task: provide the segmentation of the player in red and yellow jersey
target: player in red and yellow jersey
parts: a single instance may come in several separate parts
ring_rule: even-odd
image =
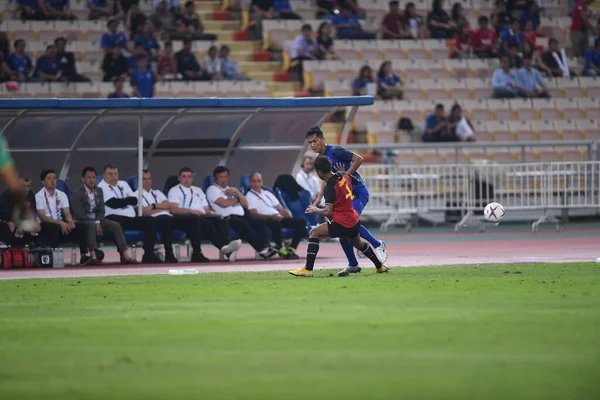
[[[342,172],[333,173],[331,161],[327,156],[319,156],[315,161],[315,169],[318,175],[326,184],[324,191],[325,203],[325,208],[319,208],[313,205],[307,208],[306,213],[316,213],[328,217],[331,221],[317,226],[310,231],[306,263],[305,267],[288,272],[295,276],[311,276],[319,247],[319,239],[328,237],[333,238],[347,238],[354,247],[359,250],[372,261],[376,268],[376,272],[381,273],[388,271],[388,267],[379,261],[370,245],[359,237],[360,223],[360,218],[352,203],[353,198],[352,185],[355,178]],[[348,272],[344,270],[337,276],[348,276]]]

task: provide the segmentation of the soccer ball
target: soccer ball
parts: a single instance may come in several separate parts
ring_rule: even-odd
[[[501,221],[505,215],[505,211],[502,205],[496,202],[492,202],[487,205],[484,210],[484,216],[487,221],[491,222],[496,223]]]

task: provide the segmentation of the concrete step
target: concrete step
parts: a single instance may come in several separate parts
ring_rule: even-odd
[[[216,30],[218,29],[213,30],[206,28],[205,29],[205,33],[209,33],[217,35],[219,43],[224,40],[228,41],[232,41],[233,39],[233,32],[235,31],[227,30]]]
[[[231,52],[244,51],[252,50],[253,51],[258,51],[262,50],[261,42],[257,41],[233,41],[219,40],[220,45],[227,45],[231,48]]]
[[[231,52],[230,57],[232,59],[235,61],[240,62],[249,61],[253,61],[253,57],[254,51],[234,51],[236,52]]]
[[[299,90],[299,85],[295,82],[278,82],[268,81],[270,82],[265,82],[267,87],[268,88],[270,92],[294,92]]]
[[[273,81],[273,72],[271,71],[267,71],[261,70],[263,71],[250,71],[246,74],[254,80],[258,80],[262,81],[269,82]]]
[[[221,31],[236,31],[240,29],[241,25],[239,21],[220,21],[204,20],[203,22],[204,28],[206,33],[212,33],[217,30]]]
[[[249,62],[240,62],[239,66],[241,70],[245,73],[256,72],[273,72],[281,70],[281,64],[277,62]]]
[[[271,97],[275,98],[279,98],[294,97],[294,91],[277,91],[275,92],[271,92]]]
[[[221,2],[219,1],[195,1],[195,5],[196,11],[212,11],[221,9]]]

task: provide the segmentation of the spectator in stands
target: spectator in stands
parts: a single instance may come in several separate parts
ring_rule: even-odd
[[[166,4],[167,9],[175,13],[179,12],[181,8],[181,1],[179,0],[153,0],[154,9],[155,8],[156,8],[160,2],[164,1]]]
[[[585,57],[583,76],[587,76],[596,77],[600,76],[600,38],[595,40],[594,47],[588,50]]]
[[[143,263],[159,263],[163,262],[154,254],[154,246],[156,242],[156,222],[154,218],[144,216],[138,217],[134,207],[138,205],[138,199],[133,196],[133,192],[127,182],[119,180],[119,173],[117,167],[111,164],[107,164],[104,168],[103,180],[98,184],[98,188],[102,189],[105,203],[105,212],[106,218],[119,223],[123,231],[132,230],[142,230],[144,237],[144,244],[143,242],[144,254],[142,260]]]
[[[466,24],[468,26],[470,21],[466,18],[465,14],[464,9],[461,3],[457,2],[455,4],[454,2],[451,12],[451,20],[457,28],[457,30],[460,25],[462,25]]]
[[[423,142],[454,142],[458,141],[457,137],[452,132],[449,128],[448,121],[444,114],[444,106],[438,103],[435,107],[434,113],[428,116],[425,122],[425,129],[422,138]]]
[[[399,0],[393,0],[389,2],[389,11],[383,19],[382,24],[382,39],[401,39],[410,37],[410,31],[405,29],[407,25],[404,18],[400,12],[399,7]]]
[[[327,22],[322,22],[319,26],[317,33],[316,42],[316,46],[314,50],[314,53],[317,59],[322,60],[328,59],[332,59],[336,60],[340,58],[338,54],[335,51],[333,38],[331,36],[331,25]]]
[[[450,17],[443,8],[443,4],[442,0],[433,0],[432,7],[432,11],[429,12],[427,16],[427,25],[431,38],[445,39],[450,38],[454,35],[456,28],[455,22],[451,20]]]
[[[229,58],[230,50],[229,46],[223,45],[220,49],[220,55],[221,71],[223,79],[229,80],[248,81],[252,80],[252,78],[244,76],[241,72],[237,63],[233,60]]]
[[[405,23],[404,29],[410,33],[409,39],[419,39],[428,37],[428,32],[425,25],[423,18],[417,14],[415,5],[412,1],[406,4],[403,16]]]
[[[211,80],[221,80],[221,62],[218,56],[218,48],[213,45],[209,49],[204,59],[203,66],[204,71],[208,74]]]
[[[96,238],[96,230],[94,224],[76,224],[73,219],[70,211],[69,200],[64,192],[56,189],[57,181],[57,177],[54,171],[50,169],[42,170],[40,177],[43,187],[35,196],[35,200],[38,216],[41,227],[40,235],[44,238],[49,246],[53,248],[58,248],[62,239],[69,239],[78,243],[80,248],[81,255],[80,266],[95,264],[96,261],[94,252],[88,253],[88,249],[92,248]]]
[[[312,27],[308,24],[304,24],[301,30],[301,34],[297,35],[294,41],[292,50],[290,55],[292,61],[299,61],[301,65],[302,60],[311,60],[315,58],[316,44],[312,36]]]
[[[289,20],[300,20],[303,18],[293,11],[289,0],[274,0],[273,5],[273,9],[280,19]]]
[[[360,39],[371,40],[376,38],[376,36],[373,32],[365,31],[359,23],[359,17],[352,13],[352,8],[345,3],[343,3],[339,14],[334,15],[331,19],[331,23],[337,30],[339,39]]]
[[[274,8],[274,0],[252,0],[250,7],[250,19],[255,22],[254,26],[254,30],[252,32],[254,39],[262,40],[263,36],[262,37],[263,26],[262,21],[265,19],[273,19],[277,17]]]
[[[309,156],[305,156],[301,165],[301,169],[296,176],[296,182],[304,189],[311,193],[311,201],[315,201],[321,189],[321,181],[318,177],[314,172],[314,159]]]
[[[0,82],[4,82],[13,78],[14,77],[12,72],[8,66],[3,53],[0,53]]]
[[[523,59],[523,66],[517,73],[517,83],[521,97],[540,98],[549,98],[550,96],[546,88],[544,80],[540,74],[539,71],[533,68],[532,58],[526,55]]]
[[[137,34],[141,33],[143,27],[147,20],[147,17],[140,10],[138,3],[135,3],[130,6],[130,8],[125,20],[126,29],[129,33],[129,39],[134,40]]]
[[[194,1],[187,1],[185,4],[184,11],[179,16],[177,22],[177,26],[185,26],[185,31],[189,38],[196,40],[217,40],[217,36],[213,34],[205,33],[204,31],[204,27],[200,19],[196,13]]]
[[[381,65],[378,72],[378,78],[377,82],[378,88],[377,93],[384,99],[390,99],[395,98],[399,99],[399,100],[403,98],[403,91],[402,89],[403,83],[399,77],[393,72],[392,67],[391,61],[384,61]]]
[[[317,10],[316,11],[316,18],[323,19],[328,19],[334,14],[337,7],[337,0],[317,0],[316,3]]]
[[[127,59],[123,56],[121,46],[120,44],[113,44],[112,52],[105,54],[102,64],[103,78],[103,82],[109,82],[114,81],[115,78],[120,78],[128,74],[129,70],[129,64]]]
[[[62,74],[68,82],[90,82],[90,79],[82,75],[78,74],[76,67],[76,61],[75,56],[73,52],[66,51],[67,39],[60,37],[56,38],[54,42],[56,47],[56,57],[59,61],[59,67],[62,72]]]
[[[111,17],[112,13],[108,5],[108,0],[89,0],[89,5],[90,11],[88,17],[91,20],[95,20],[107,18]]]
[[[113,10],[114,10],[114,14],[120,18],[118,19],[124,19],[125,17],[128,13],[132,5],[140,3],[139,2],[139,0],[115,0]],[[155,5],[157,0],[154,1]],[[177,0],[178,3],[179,0]]]
[[[33,65],[30,57],[25,53],[26,43],[24,39],[17,39],[14,43],[14,52],[9,55],[7,62],[8,66],[12,72],[12,76],[17,80],[22,82],[30,79],[33,74]]]
[[[459,26],[458,32],[454,37],[452,41],[452,53],[451,58],[456,59],[467,59],[471,57],[473,50],[472,44],[471,33],[468,25],[464,24]]]
[[[598,32],[590,20],[588,15],[589,13],[589,5],[595,1],[593,0],[580,0],[575,3],[571,16],[572,16],[570,31],[570,40],[572,47],[571,51],[573,57],[584,57],[589,47],[589,36],[591,32],[596,36]]]
[[[520,16],[520,29],[525,30],[527,22],[531,22],[533,31],[537,33],[540,26],[540,13],[538,3],[534,0],[528,0],[524,10]]]
[[[110,93],[107,98],[129,98],[130,96],[125,93],[123,89],[124,87],[124,83],[125,81],[124,76],[116,76],[112,78],[113,85],[114,87],[114,92]]]
[[[156,78],[153,72],[149,68],[146,56],[140,56],[137,61],[137,69],[131,73],[131,81],[130,83],[133,89],[133,96],[140,98],[149,98],[153,97],[154,91],[154,86],[156,82]]]
[[[70,0],[44,0],[43,6],[44,6],[43,10],[46,16],[46,19],[69,20],[75,20],[76,18],[73,14],[70,7]]]
[[[563,67],[567,60],[563,60],[561,56],[561,50],[559,47],[559,43],[557,39],[551,38],[548,43],[548,50],[542,53],[541,59],[550,72],[548,76],[555,77],[563,77],[564,75]],[[569,71],[569,76],[574,76],[573,71]],[[568,64],[567,69],[568,71]]]
[[[515,70],[510,69],[510,61],[508,56],[502,56],[500,59],[500,63],[501,67],[495,71],[492,77],[491,82],[493,90],[493,98],[512,98],[519,95],[517,81],[517,74]]]
[[[520,69],[523,65],[522,57],[520,55],[519,49],[516,45],[513,45],[509,46],[507,55],[509,58],[510,68],[513,69]]]
[[[376,86],[373,77],[373,73],[371,69],[368,65],[364,65],[360,70],[359,75],[353,82],[352,88],[352,92],[353,96],[360,96],[369,94],[367,89],[369,84]]]
[[[206,194],[210,206],[217,214],[223,217],[229,217],[229,225],[239,233],[240,237],[251,245],[265,260],[277,254],[277,251],[271,248],[269,243],[266,223],[254,217],[247,211],[248,205],[248,200],[239,190],[228,186],[229,170],[224,166],[218,166],[213,171],[213,175],[215,183],[209,187]],[[256,238],[252,231],[256,231]]]
[[[506,6],[505,0],[497,0],[496,2],[495,9],[490,18],[493,27],[497,34],[501,33],[506,29],[510,27],[511,19],[511,13],[507,11]]]
[[[533,23],[530,21],[526,21],[525,25],[525,29],[521,33],[523,40],[523,44],[528,43],[532,45],[536,50],[543,50],[543,46],[537,45],[536,44],[536,40],[539,35],[536,31],[533,30]]]
[[[42,20],[45,16],[43,12],[40,8],[37,0],[15,0],[16,7],[15,9],[15,13],[18,18],[24,20]]]
[[[151,67],[151,59],[146,52],[144,43],[140,42],[135,43],[134,49],[132,54],[129,58],[127,62],[128,62],[128,67],[130,74],[137,69],[138,61],[140,57],[144,57],[148,65],[148,69],[152,68]]]
[[[177,63],[178,71],[182,76],[184,80],[209,80],[210,78],[202,69],[196,58],[196,55],[191,51],[192,45],[192,41],[186,38],[183,42],[183,48],[178,52],[175,55]]]
[[[522,58],[528,56],[532,58],[534,67],[548,76],[551,77],[551,71],[549,67],[544,63],[539,52],[535,51],[534,48],[530,42],[524,42],[522,46]]]
[[[156,39],[153,34],[154,32],[154,28],[151,21],[146,21],[142,28],[142,32],[138,34],[135,38],[135,45],[142,43],[147,53],[150,57],[154,57],[159,50],[159,45]]]
[[[519,51],[523,42],[523,38],[519,28],[519,20],[512,17],[510,27],[506,29],[500,34],[501,48],[501,54],[509,54],[509,47],[516,47]]]
[[[96,258],[101,262],[104,257],[104,253],[98,250],[97,240],[96,236],[104,236],[112,238],[121,257],[121,263],[126,264],[137,264],[137,261],[133,259],[127,245],[123,230],[120,224],[114,221],[107,219],[105,215],[105,203],[102,189],[97,186],[96,181],[96,172],[94,168],[87,166],[82,171],[82,177],[83,185],[73,191],[72,203],[73,216],[79,225],[83,225],[88,224],[92,226],[96,233],[91,240],[90,248],[94,250]]]
[[[157,65],[157,69],[158,75],[164,79],[175,79],[178,71],[177,66],[177,61],[173,50],[172,41],[167,41],[164,45],[164,49],[159,52]]]
[[[155,8],[155,12],[150,16],[150,20],[156,29],[162,33],[162,38],[165,40],[173,40],[182,38],[185,36],[178,35],[178,28],[176,22],[176,14],[172,10],[167,7],[167,2],[164,0],[160,0]]]
[[[489,28],[489,20],[485,15],[478,18],[479,29],[472,33],[472,45],[474,54],[481,58],[493,58],[497,56],[497,50],[496,46],[497,42],[497,35],[495,31]]]
[[[473,142],[477,140],[474,134],[474,128],[470,121],[467,117],[463,115],[461,106],[458,104],[453,104],[450,114],[448,118],[448,128],[450,131],[451,136],[455,137],[460,141],[464,141]]]
[[[39,223],[35,224],[31,229],[25,231],[20,227],[16,226],[13,221],[15,209],[14,195],[7,188],[0,197],[0,221],[5,222],[0,225],[0,233],[2,242],[10,246],[21,245],[37,242],[38,234],[42,228]],[[26,197],[26,209],[34,215],[37,215],[36,208],[35,194],[31,190],[31,180],[28,176],[21,175],[19,180]]]
[[[251,174],[250,179],[250,184],[251,188],[246,194],[248,205],[248,209],[253,216],[259,220],[263,220],[270,229],[272,238],[275,244],[275,249],[278,250],[279,256],[286,259],[298,259],[297,250],[298,245],[306,230],[307,219],[301,218],[294,218],[288,210],[283,207],[275,195],[267,190],[263,190],[263,180],[260,173],[256,172]],[[282,238],[282,228],[291,228],[294,232],[291,244],[288,249],[283,245]]]
[[[5,60],[7,60],[10,53],[10,44],[8,36],[6,32],[4,32],[0,31],[0,54],[2,54],[3,55]]]
[[[60,63],[56,56],[56,47],[53,45],[47,45],[45,54],[39,57],[36,63],[34,74],[37,79],[48,82],[65,81],[67,80],[63,75]]]
[[[117,31],[119,25],[119,21],[113,18],[112,18],[107,21],[108,32],[103,34],[101,38],[101,46],[105,54],[112,52],[112,49],[117,45],[122,49],[126,49],[127,43],[127,39],[124,33]]]

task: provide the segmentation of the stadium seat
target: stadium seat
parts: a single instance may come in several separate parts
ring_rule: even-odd
[[[137,191],[138,187],[138,177],[134,176],[132,176],[128,178],[126,182],[130,187],[133,192]]]
[[[579,77],[579,86],[584,89],[587,97],[600,97],[600,79],[596,77]]]
[[[489,111],[493,113],[494,119],[498,121],[509,121],[513,119],[513,113],[510,107],[509,101],[504,99],[487,99],[487,104]]]
[[[531,122],[531,129],[536,133],[539,140],[542,141],[557,140],[561,140],[562,138],[554,122],[547,120],[535,120]]]
[[[578,100],[578,105],[582,113],[585,113],[585,118],[592,119],[592,118],[596,119],[600,119],[600,98],[582,98]]]
[[[207,175],[204,179],[203,181],[202,188],[205,193],[206,193],[207,189],[213,184],[214,184],[214,177],[211,175]]]
[[[510,129],[507,122],[503,120],[498,121],[487,121],[487,130],[490,137],[490,141],[500,142],[507,141],[511,141],[515,139],[513,134]]]
[[[536,119],[536,113],[535,113],[531,99],[523,99],[518,98],[518,99],[509,99],[509,105],[514,114],[518,119],[523,120],[528,120],[530,121]]]
[[[531,126],[530,121],[522,121],[508,121],[508,126],[510,131],[513,135],[513,139],[520,141],[534,141],[539,140],[539,135],[534,131],[533,131]]]
[[[548,119],[558,119],[562,118],[561,111],[557,107],[555,103],[554,99],[532,99],[533,106],[536,111],[537,115],[537,119],[545,120]]]
[[[585,137],[585,134],[579,131],[576,124],[576,120],[558,120],[553,123],[556,131],[559,135],[561,140],[579,140]]]
[[[580,109],[578,104],[577,99],[571,98],[557,98],[559,99],[554,99],[554,103],[556,107],[556,109],[560,110],[561,118],[568,119],[575,119],[585,117]]]
[[[250,183],[250,174],[247,174],[243,175],[240,181],[240,185],[239,190],[245,195],[250,189],[251,188]]]
[[[577,130],[580,133],[582,138],[589,140],[596,140],[600,139],[600,129],[599,124],[597,119],[580,119],[576,121]]]

